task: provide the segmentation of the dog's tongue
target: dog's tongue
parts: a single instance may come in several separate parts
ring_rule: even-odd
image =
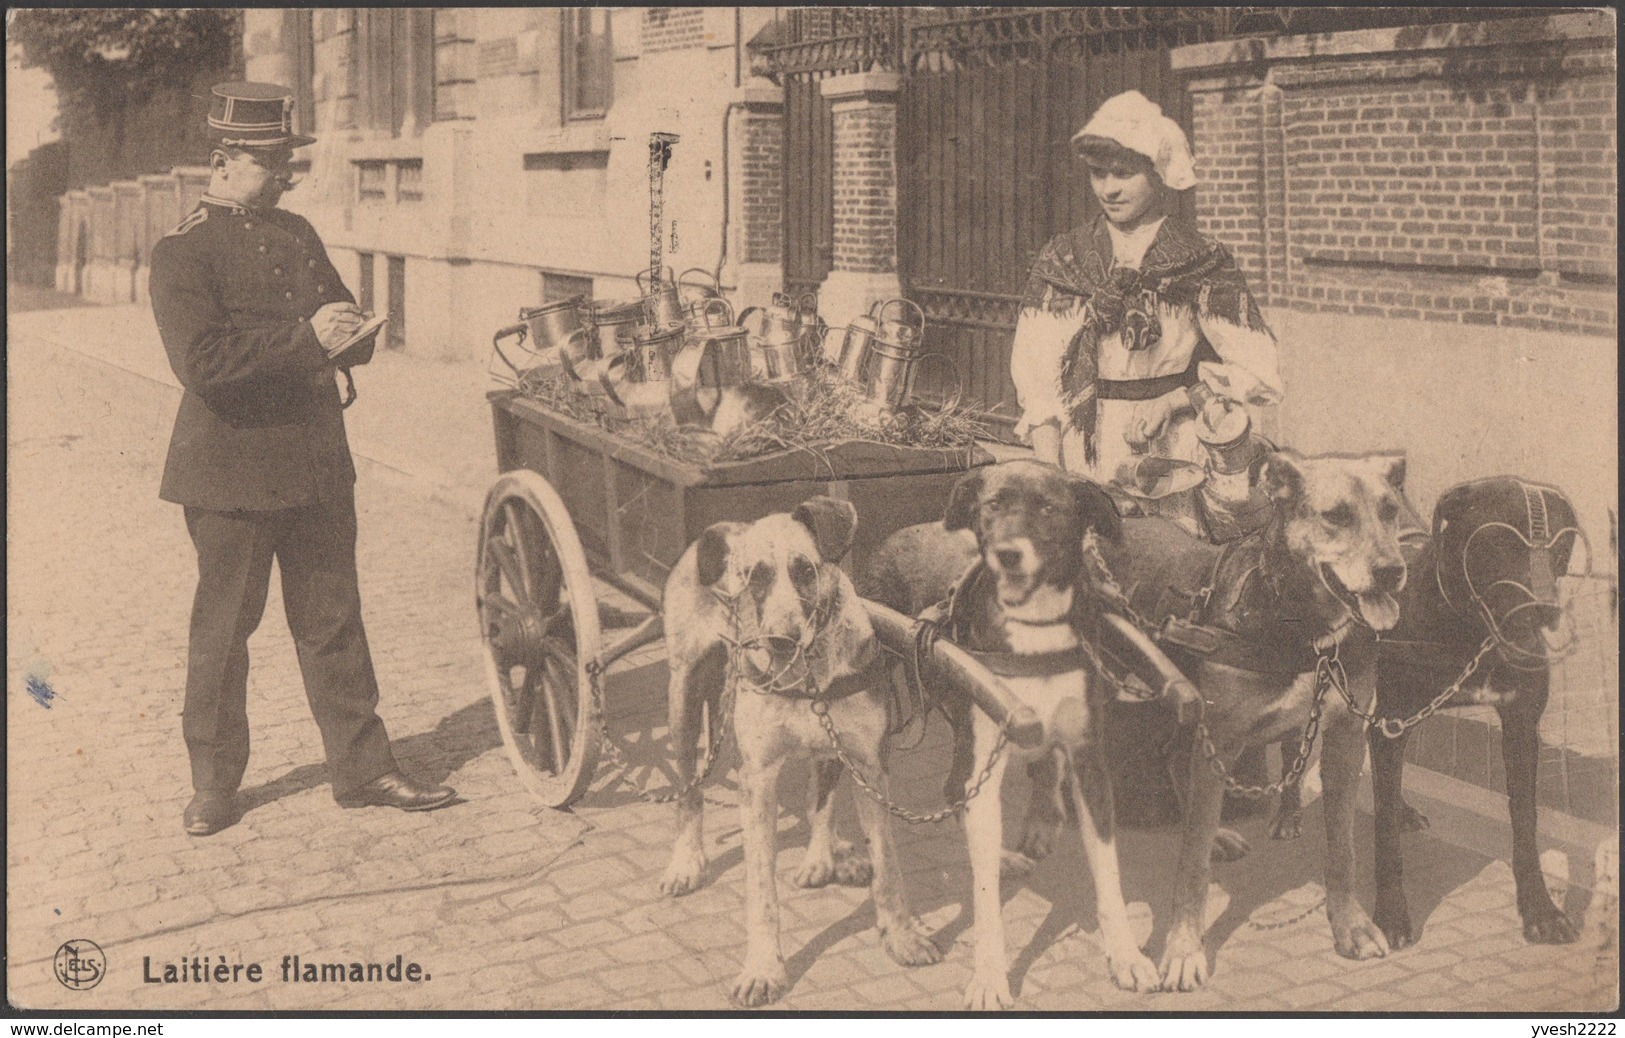
[[[1359,594],[1357,598],[1360,611],[1366,623],[1373,629],[1379,631],[1391,630],[1397,623],[1399,618],[1399,606],[1395,598],[1391,595],[1379,592]]]

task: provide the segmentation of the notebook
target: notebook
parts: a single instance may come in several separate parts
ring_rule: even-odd
[[[329,359],[336,359],[339,355],[376,334],[389,320],[387,314],[373,317],[367,321],[351,336],[339,345],[328,351]]]

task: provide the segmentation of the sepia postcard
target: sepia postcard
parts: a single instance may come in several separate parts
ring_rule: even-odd
[[[15,1012],[857,1012],[1603,1014],[1619,1009],[1617,26],[1612,9],[1573,7],[597,7],[8,9],[6,22],[7,388],[6,1001]]]

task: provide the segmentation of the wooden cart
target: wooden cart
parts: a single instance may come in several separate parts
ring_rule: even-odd
[[[715,521],[749,521],[790,509],[812,495],[826,494],[851,501],[861,517],[850,561],[858,567],[885,537],[905,526],[941,518],[953,483],[963,472],[993,460],[983,450],[906,449],[866,443],[845,443],[826,452],[792,451],[706,467],[680,462],[609,431],[573,419],[512,390],[490,392],[500,476],[487,495],[479,536],[476,597],[495,710],[504,743],[524,785],[549,806],[565,807],[581,796],[594,779],[603,730],[604,678],[610,664],[664,636],[659,599],[666,575],[691,542]],[[1010,726],[1010,736],[1020,744],[1036,738],[1040,728],[1029,710],[1013,709],[996,678],[953,645],[938,641],[930,662],[939,680],[957,687]],[[882,606],[866,602],[880,641],[900,654],[911,647],[913,621]],[[594,580],[616,587],[648,612],[632,616],[606,617]],[[604,619],[629,629],[609,645],[603,641]],[[710,740],[710,717],[701,738]]]

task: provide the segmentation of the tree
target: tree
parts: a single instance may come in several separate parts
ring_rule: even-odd
[[[82,187],[198,161],[207,142],[202,125],[209,84],[240,77],[242,12],[237,9],[14,9],[8,12],[10,41],[21,49],[23,61],[50,74],[57,92],[60,128],[69,150],[69,187]]]
[[[28,64],[46,69],[52,76],[65,111],[70,105],[87,111],[101,122],[116,122],[122,110],[146,102],[161,88],[187,87],[199,68],[231,68],[239,34],[240,12],[228,9],[21,9],[11,12],[11,38],[21,46]]]

